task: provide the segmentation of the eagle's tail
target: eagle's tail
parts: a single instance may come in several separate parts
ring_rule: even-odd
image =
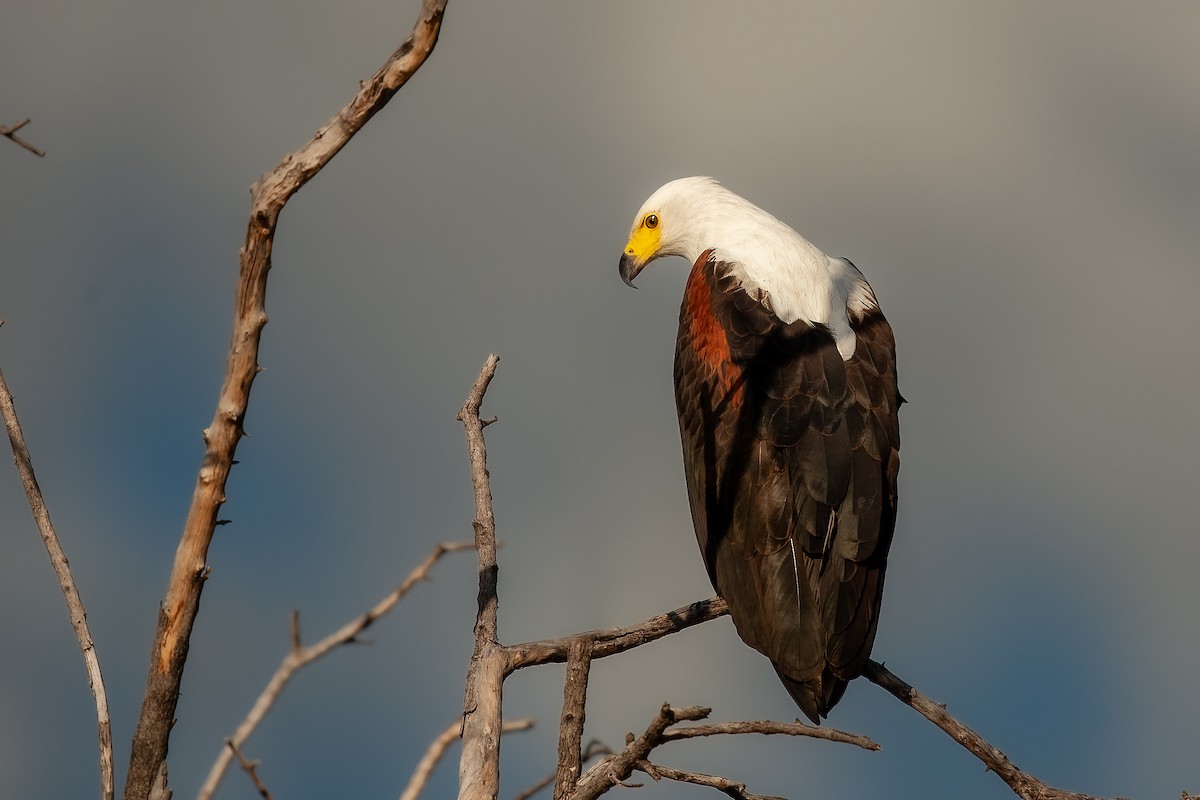
[[[808,680],[795,680],[784,673],[776,666],[777,675],[797,705],[814,724],[820,725],[820,719],[827,716],[832,707],[839,702],[849,682],[833,675],[829,670],[825,670],[821,677]]]

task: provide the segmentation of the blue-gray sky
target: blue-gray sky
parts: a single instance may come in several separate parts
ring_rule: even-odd
[[[685,263],[657,262],[629,292],[615,270],[634,211],[663,181],[709,173],[865,271],[896,331],[904,395],[901,508],[876,656],[1046,781],[1082,792],[1154,799],[1200,790],[1196,519],[1200,226],[1200,11],[1194,3],[460,3],[451,1],[438,50],[412,82],[284,212],[277,240],[259,377],[219,533],[172,742],[171,779],[179,797],[189,797],[287,647],[287,612],[299,607],[306,638],[321,636],[385,594],[439,540],[469,538],[473,508],[457,408],[489,351],[503,357],[486,406],[501,550],[501,638],[510,642],[632,622],[711,594],[688,521],[669,374]],[[33,117],[23,135],[49,152],[44,161],[0,141],[0,358],[89,612],[111,696],[119,770],[124,773],[155,621],[223,368],[249,184],[320,127],[409,32],[417,4],[50,2],[10,5],[0,26],[0,123]],[[451,557],[362,646],[337,652],[299,677],[246,750],[277,797],[395,797],[425,744],[459,712],[474,607],[472,556]],[[93,708],[59,592],[12,470],[0,474],[0,768],[6,797],[87,797],[97,792]],[[729,774],[759,792],[797,797],[1007,797],[1007,790],[955,744],[873,685],[856,681],[829,723],[880,740],[881,754],[787,739],[673,744],[657,754],[663,764]],[[740,644],[726,619],[594,667],[587,734],[618,744],[663,702],[712,705],[717,720],[797,715],[766,661]],[[517,674],[506,687],[506,711],[541,725],[504,743],[504,796],[551,769],[562,668]],[[710,797],[706,790],[653,785],[645,798]],[[229,774],[222,798],[255,796],[243,774]],[[429,797],[452,795],[456,764],[445,764]]]

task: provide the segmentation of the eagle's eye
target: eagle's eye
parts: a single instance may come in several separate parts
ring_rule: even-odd
[[[644,220],[644,225],[649,229],[656,229],[659,223],[659,217],[655,214],[648,214]]]

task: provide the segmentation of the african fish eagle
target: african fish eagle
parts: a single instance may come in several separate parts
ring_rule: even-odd
[[[793,700],[815,724],[839,701],[849,681],[862,673],[876,634],[887,558],[896,520],[899,435],[897,412],[903,400],[897,389],[894,336],[867,281],[849,260],[830,257],[773,216],[707,177],[689,177],[666,183],[646,201],[636,216],[618,269],[628,285],[652,259],[680,255],[693,263],[682,300],[674,366],[675,391],[687,486],[695,532],[714,588],[725,601],[741,639],[768,657]]]

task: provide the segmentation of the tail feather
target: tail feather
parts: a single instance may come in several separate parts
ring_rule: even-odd
[[[796,704],[813,724],[820,725],[821,718],[827,717],[830,710],[841,698],[849,682],[835,676],[826,669],[820,678],[805,680],[796,680],[783,673],[777,665],[773,665],[780,680]]]

